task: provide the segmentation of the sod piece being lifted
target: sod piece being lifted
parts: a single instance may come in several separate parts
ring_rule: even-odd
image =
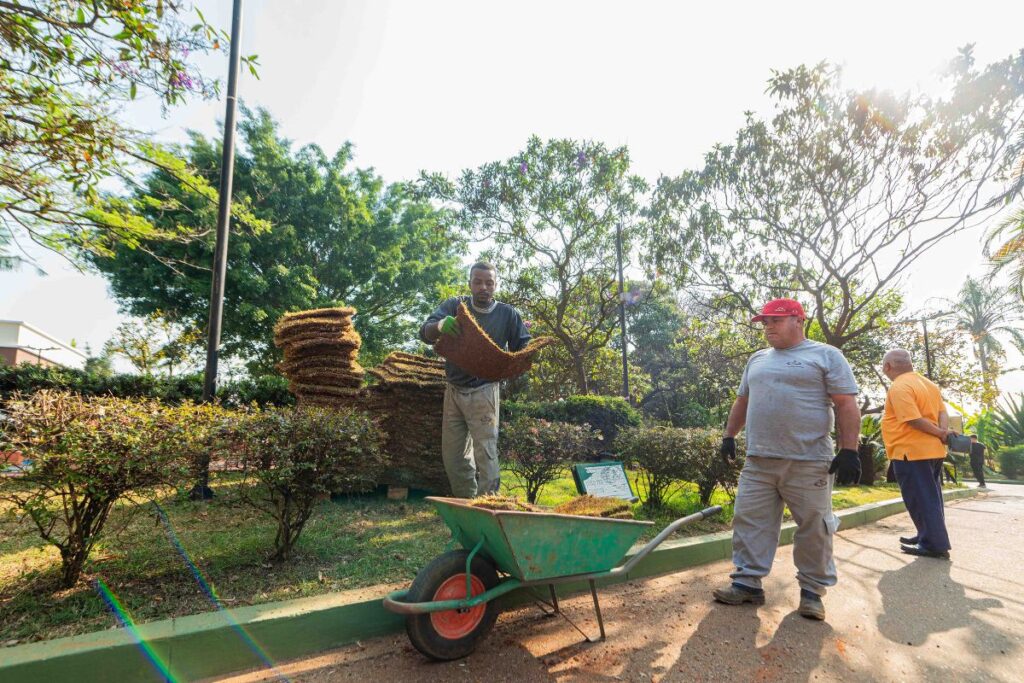
[[[532,340],[525,349],[515,352],[507,352],[498,347],[481,327],[470,313],[464,302],[460,302],[456,315],[462,332],[458,336],[442,334],[434,347],[435,351],[468,373],[485,380],[496,381],[517,377],[527,371],[532,366],[533,358],[539,350],[556,342],[553,338],[545,337]]]

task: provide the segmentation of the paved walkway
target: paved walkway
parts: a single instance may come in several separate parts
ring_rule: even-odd
[[[812,622],[795,614],[798,597],[790,545],[779,550],[774,571],[765,584],[769,599],[763,608],[714,605],[709,596],[711,589],[726,580],[731,564],[723,562],[607,589],[601,594],[609,640],[591,645],[565,619],[544,617],[534,608],[503,614],[493,632],[476,653],[460,662],[430,663],[413,650],[404,634],[370,641],[280,666],[289,680],[313,683],[344,681],[810,681],[1024,681],[1024,486],[994,484],[987,494],[947,505],[947,520],[953,545],[952,562],[901,555],[897,538],[912,531],[906,513],[841,533],[835,547],[841,583],[826,596],[827,622]],[[588,596],[563,601],[564,612],[586,632],[597,634]],[[276,679],[264,672],[225,678],[233,683]]]

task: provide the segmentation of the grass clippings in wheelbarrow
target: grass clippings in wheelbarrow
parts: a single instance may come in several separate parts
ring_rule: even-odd
[[[553,512],[570,515],[600,517],[623,519],[633,519],[632,507],[627,501],[612,497],[597,497],[586,494],[571,499],[554,507]]]
[[[533,358],[538,351],[546,346],[556,343],[555,339],[548,337],[534,339],[522,350],[512,353],[507,352],[498,347],[472,316],[464,303],[460,303],[456,315],[462,332],[457,336],[443,334],[434,347],[436,352],[470,374],[485,380],[492,381],[515,378],[526,372],[532,366]]]
[[[500,494],[487,494],[467,501],[470,506],[491,510],[513,511],[526,512],[548,512],[543,508],[529,503],[512,496]]]

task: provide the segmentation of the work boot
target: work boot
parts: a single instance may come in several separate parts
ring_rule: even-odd
[[[724,588],[715,589],[713,592],[714,599],[719,602],[730,605],[740,605],[746,603],[750,603],[756,605],[761,605],[765,604],[765,595],[763,589],[759,589],[751,588],[737,583],[733,583],[729,586]]]
[[[825,609],[820,596],[813,592],[805,589],[801,589],[798,613],[805,618],[817,620],[825,620]]]

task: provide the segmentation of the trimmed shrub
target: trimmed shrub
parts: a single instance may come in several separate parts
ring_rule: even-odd
[[[622,429],[640,426],[642,422],[640,413],[621,397],[586,395],[568,397],[566,400],[542,402],[519,402],[507,401],[502,403],[502,420],[513,420],[521,416],[580,425],[588,425],[599,432],[605,444],[612,444]]]
[[[637,468],[638,493],[645,507],[654,508],[662,507],[669,497],[687,482],[691,482],[697,486],[700,505],[705,506],[709,504],[715,489],[720,486],[730,493],[735,488],[744,455],[742,442],[737,440],[737,464],[727,464],[720,455],[721,431],[707,428],[679,428],[664,426],[630,428],[622,432],[616,442],[617,449],[629,463]]]
[[[176,405],[166,405],[162,406],[163,418],[163,431],[160,437],[182,458],[189,464],[193,480],[201,474],[211,460],[219,456],[226,460],[232,460],[234,456],[231,439],[233,432],[241,414],[236,411],[230,411],[219,405],[198,403],[188,400]]]
[[[1024,445],[1020,445],[1002,449],[998,455],[1001,473],[1008,479],[1018,479],[1024,471]]]
[[[689,474],[689,464],[680,455],[686,442],[684,430],[672,427],[657,426],[630,428],[621,432],[615,443],[616,449],[630,465],[637,467],[638,495],[646,508],[660,508],[671,495],[682,486],[684,480]]]
[[[535,503],[540,489],[557,478],[572,461],[585,458],[590,453],[590,445],[598,435],[585,426],[525,417],[521,417],[503,427],[500,442],[504,461],[511,471],[523,480],[528,503]]]
[[[12,367],[0,365],[0,401],[7,400],[16,394],[30,394],[42,389],[50,389],[70,391],[85,396],[112,396],[124,398],[141,397],[157,399],[170,403],[177,403],[188,400],[199,402],[202,397],[203,377],[201,373],[177,376],[171,378],[145,375],[127,374],[108,375],[69,368],[41,366],[24,363]],[[261,405],[292,405],[295,401],[287,389],[287,380],[277,375],[269,375],[225,383],[218,389],[218,398],[223,405],[238,406],[254,403]]]
[[[289,557],[317,502],[333,493],[373,489],[389,463],[382,449],[383,434],[366,413],[350,409],[308,408],[276,408],[254,412],[238,421],[234,441],[243,471],[243,483],[256,486],[241,486],[241,498],[244,503],[273,517],[278,524],[271,560],[280,561]]]
[[[689,470],[687,477],[697,486],[699,501],[702,507],[708,506],[716,488],[722,487],[731,497],[738,482],[739,470],[745,456],[744,447],[745,442],[741,439],[737,439],[737,464],[728,464],[720,454],[722,431],[718,429],[700,428],[689,428],[681,430],[682,451],[681,456],[687,461]]]
[[[62,565],[61,586],[67,588],[75,584],[90,553],[101,534],[113,505],[120,499],[148,495],[156,486],[181,484],[187,474],[188,464],[175,447],[174,416],[166,414],[160,404],[152,400],[85,396],[42,389],[28,398],[15,398],[9,405],[9,419],[4,422],[1,449],[18,448],[32,464],[17,477],[0,478],[0,497],[33,521],[43,539],[59,549]]]

